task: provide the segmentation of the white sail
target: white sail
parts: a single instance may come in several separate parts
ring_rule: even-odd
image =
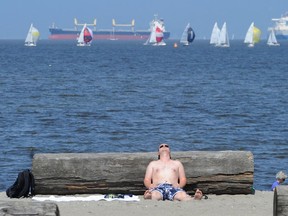
[[[180,42],[181,43],[184,45],[189,45],[189,43],[187,39],[188,37],[188,28],[190,27],[190,23],[188,23],[183,32],[181,37]]]
[[[78,44],[76,45],[79,46],[84,45],[84,29],[86,28],[86,24],[85,24],[82,29],[78,38],[77,39]]]
[[[153,43],[151,44],[156,43],[156,26],[154,26],[151,32],[150,36],[149,43]]]
[[[26,37],[25,42],[25,46],[36,46],[37,44],[37,42],[39,38],[40,34],[37,28],[34,27],[33,24],[31,24]]]
[[[145,45],[152,44],[156,43],[156,26],[153,24],[154,25],[150,27],[151,32],[150,33],[149,37],[145,43],[143,44]]]
[[[217,22],[215,22],[211,35],[210,40],[210,44],[217,44],[218,42],[220,31],[219,27],[218,26]]]
[[[274,30],[272,29],[270,33],[268,38],[267,45],[272,46],[279,46],[280,45],[277,41],[276,37],[275,36]]]
[[[216,45],[216,46],[221,47],[230,47],[229,37],[228,34],[226,22],[225,21],[222,27],[220,32],[218,41]]]
[[[253,21],[247,31],[246,35],[245,36],[244,43],[247,43],[249,47],[250,45],[251,47],[254,46],[253,39],[253,33],[254,35],[253,31],[254,27],[254,23]]]

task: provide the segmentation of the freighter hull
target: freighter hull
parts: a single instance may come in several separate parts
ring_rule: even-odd
[[[147,40],[150,35],[150,31],[116,31],[96,30],[98,31],[93,31],[93,39],[96,40]],[[54,40],[76,40],[80,33],[80,29],[79,31],[75,30],[65,30],[57,28],[50,28],[49,30],[51,34],[50,33],[49,39]],[[170,36],[170,32],[164,32],[164,39],[168,39]]]
[[[277,40],[288,40],[288,31],[275,31],[275,35]]]

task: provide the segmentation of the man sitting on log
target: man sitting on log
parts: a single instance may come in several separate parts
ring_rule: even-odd
[[[186,185],[186,177],[185,173],[184,168],[181,162],[177,160],[172,160],[171,157],[169,145],[165,144],[159,144],[158,159],[159,160],[150,162],[147,168],[144,180],[144,184],[147,189],[144,195],[144,199],[161,200],[171,200],[185,201],[192,200],[193,198],[186,193],[182,188]],[[197,189],[194,196],[194,199],[199,200],[202,199],[203,193],[198,189]]]

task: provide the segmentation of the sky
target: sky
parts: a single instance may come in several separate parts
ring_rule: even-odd
[[[164,19],[166,30],[171,32],[171,38],[176,39],[180,38],[183,31],[188,22],[191,24],[196,34],[196,39],[209,39],[215,21],[221,27],[225,21],[227,24],[228,32],[231,37],[233,34],[235,39],[244,39],[247,30],[252,21],[262,32],[262,38],[267,38],[268,33],[267,29],[274,25],[271,18],[278,18],[288,10],[288,0],[184,0],[91,0],[7,0],[0,0],[0,39],[25,39],[28,30],[31,23],[40,31],[41,39],[47,39],[49,35],[49,27],[53,23],[60,28],[74,28],[73,19],[77,18],[80,23],[92,23],[94,19],[97,19],[97,29],[111,29],[113,17],[117,23],[131,23],[131,19],[135,19],[135,29],[139,30],[149,29],[149,22],[153,19],[155,14]]]

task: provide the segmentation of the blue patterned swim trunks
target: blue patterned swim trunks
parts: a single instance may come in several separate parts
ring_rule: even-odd
[[[157,187],[152,190],[153,191],[157,191],[161,193],[162,195],[163,200],[168,200],[172,201],[174,198],[175,194],[181,191],[185,191],[184,190],[180,188],[176,188],[171,185],[173,184],[162,183],[164,184],[159,184]]]

